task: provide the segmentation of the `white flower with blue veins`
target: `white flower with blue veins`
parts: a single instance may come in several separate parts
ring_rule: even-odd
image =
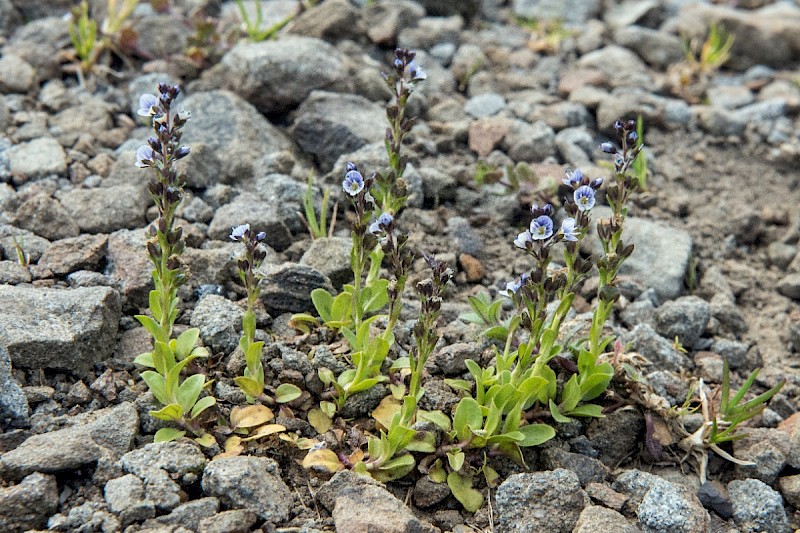
[[[136,156],[136,160],[135,165],[140,168],[146,168],[152,166],[155,158],[155,153],[152,147],[148,145],[142,145],[137,149]]]
[[[230,235],[230,239],[236,241],[241,241],[245,234],[247,232],[251,229],[249,223],[241,225],[232,227],[232,230]]]
[[[139,99],[139,108],[137,112],[138,115],[148,117],[158,114],[159,99],[155,95],[146,93],[141,95]]]
[[[583,212],[590,210],[594,206],[596,202],[594,189],[587,185],[585,185],[576,189],[574,193],[574,200],[579,210]]]
[[[532,245],[533,239],[530,231],[526,230],[527,231],[521,233],[515,238],[514,243],[519,249],[527,250],[529,245]]]
[[[530,225],[530,232],[532,240],[544,240],[550,238],[553,234],[553,221],[549,216],[543,215],[533,219]]]
[[[577,221],[571,217],[563,219],[560,232],[562,235],[564,240],[574,242],[578,240],[578,232],[575,225]]]
[[[349,170],[346,175],[342,185],[345,192],[351,196],[355,196],[363,190],[364,186],[364,179],[360,172],[356,170]]]

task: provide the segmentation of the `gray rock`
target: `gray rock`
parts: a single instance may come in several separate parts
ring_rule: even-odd
[[[472,227],[468,219],[458,216],[454,216],[447,219],[447,234],[454,240],[455,248],[453,251],[457,254],[467,254],[480,259],[484,257],[486,246],[482,239]]]
[[[670,483],[665,479],[657,475],[635,469],[625,470],[618,475],[612,486],[613,490],[617,491],[629,497],[626,507],[635,511],[642,502],[645,496],[650,489],[657,485],[666,485]]]
[[[135,17],[131,20],[133,29],[138,36],[137,45],[145,57],[160,58],[164,59],[184,52],[187,47],[187,41],[192,35],[192,26],[187,24],[176,24],[173,14],[168,13],[157,13],[139,17]]]
[[[72,426],[52,432],[31,436],[19,446],[0,457],[0,477],[12,480],[20,479],[34,472],[53,474],[93,466],[100,460],[108,460],[115,461],[131,448],[138,430],[139,420],[136,410],[131,403],[125,402],[114,407],[98,410],[76,417]]]
[[[154,504],[156,511],[160,513],[169,512],[178,506],[181,502],[181,487],[170,476],[164,469],[151,469],[147,474],[145,480],[145,499]]]
[[[200,530],[200,524],[204,521],[214,516],[218,513],[220,505],[219,499],[214,497],[207,497],[189,501],[180,505],[174,509],[167,515],[160,516],[154,520],[155,523],[166,525],[182,526],[194,531]]]
[[[366,5],[364,9],[363,19],[368,36],[373,43],[386,46],[394,46],[397,41],[397,36],[401,28],[414,26],[426,14],[425,10],[419,3],[408,0],[378,0]]]
[[[55,513],[58,507],[59,499],[58,485],[54,476],[36,472],[27,476],[17,485],[0,488],[0,530],[9,532],[35,530],[46,527],[48,518]]]
[[[513,0],[513,11],[516,16],[537,20],[549,20],[562,21],[574,25],[584,24],[589,20],[598,16],[602,8],[602,3],[598,0],[570,0],[566,1],[550,0]]]
[[[262,301],[270,312],[276,311],[278,315],[281,311],[298,312],[312,311],[314,308],[310,298],[310,292],[316,288],[323,288],[333,293],[333,289],[329,278],[311,267],[289,262],[279,265],[266,265],[262,266],[263,277],[260,282]]]
[[[636,350],[653,363],[657,369],[674,371],[678,371],[682,368],[691,368],[692,364],[688,357],[674,348],[673,342],[659,336],[656,332],[649,324],[641,323],[634,327],[634,329],[620,337],[623,343],[631,343]]]
[[[748,105],[731,112],[725,109],[711,108],[705,113],[700,115],[701,125],[709,132],[715,135],[725,136],[732,135],[741,135],[749,124],[766,124],[785,115],[786,109],[786,101],[782,98],[776,98]]]
[[[588,497],[581,487],[577,475],[569,470],[558,469],[552,471],[515,474],[506,479],[498,488],[496,494],[496,503],[498,514],[497,525],[498,531],[520,533],[531,533],[540,531],[557,532],[572,532],[583,509],[590,502]]]
[[[592,160],[592,154],[595,150],[595,140],[586,127],[572,127],[563,129],[556,134],[555,138],[555,142],[559,152],[564,160],[574,166],[581,166],[590,164]]]
[[[483,118],[495,115],[501,111],[506,107],[505,99],[500,95],[496,93],[486,93],[480,95],[474,96],[465,103],[464,110],[466,113],[475,118]]]
[[[429,364],[437,368],[443,374],[447,376],[456,376],[468,371],[465,362],[469,358],[479,363],[481,357],[480,346],[474,343],[466,343],[460,342],[458,343],[448,344],[432,354]]]
[[[85,233],[110,233],[120,229],[133,229],[145,225],[145,213],[152,201],[143,182],[138,185],[126,185],[103,188],[83,189],[76,188],[56,196],[61,204],[77,223],[81,231]]]
[[[39,260],[38,265],[48,268],[56,275],[65,275],[75,271],[88,269],[93,270],[97,269],[105,256],[108,241],[108,237],[104,235],[79,235],[81,236],[58,240],[51,244]]]
[[[62,175],[66,174],[66,155],[61,145],[54,138],[44,137],[24,143],[15,145],[8,150],[8,155],[10,163],[10,169],[13,174],[23,176],[27,179],[38,179],[53,174]]]
[[[293,20],[287,31],[291,33],[333,41],[345,38],[351,38],[355,34],[363,32],[360,18],[362,10],[358,10],[346,0],[333,0],[313,7],[303,12]]]
[[[69,237],[77,237],[80,232],[79,226],[59,202],[45,193],[39,193],[34,195],[21,204],[17,210],[12,221],[13,225],[32,232],[49,240],[57,240]]]
[[[106,484],[104,490],[105,499],[110,511],[119,516],[122,523],[127,524],[142,521],[155,516],[156,510],[153,501],[145,499],[145,489],[144,484],[140,478],[130,473],[121,477],[109,480]]]
[[[733,508],[733,519],[735,523],[743,532],[752,533],[767,531],[778,533],[784,533],[792,531],[784,506],[783,499],[779,493],[763,482],[755,479],[735,480],[729,483],[727,487]]]
[[[338,473],[318,490],[317,497],[322,504],[332,512],[336,531],[367,531],[379,533],[398,533],[412,531],[422,533],[432,533],[438,530],[426,522],[415,517],[409,508],[385,489],[382,484],[367,477],[348,471]]]
[[[152,288],[152,265],[146,253],[146,236],[144,228],[135,230],[120,230],[109,235],[106,256],[107,262],[105,272],[120,289],[122,294],[128,302],[141,306],[147,306],[149,292]]]
[[[423,476],[416,481],[413,493],[414,503],[421,508],[429,508],[441,502],[451,494],[451,492],[447,484],[434,482],[429,476]]]
[[[220,90],[192,94],[185,99],[183,106],[194,113],[184,130],[183,140],[190,148],[193,143],[202,143],[219,154],[226,154],[221,160],[222,174],[216,181],[241,183],[252,177],[258,161],[265,155],[291,149],[291,141],[277,128],[266,119],[251,105],[233,92]],[[271,76],[274,72],[256,69],[250,72]],[[284,39],[280,41],[268,41],[260,44],[266,45],[284,43]],[[298,62],[293,67],[302,68],[306,64]],[[271,97],[274,93],[267,92],[258,94]],[[190,159],[187,163],[187,169],[191,169],[193,164]]]
[[[42,255],[51,244],[48,240],[29,231],[17,228],[13,226],[4,224],[0,224],[0,249],[7,258],[12,258],[16,259],[17,255],[15,241],[16,240],[23,249],[25,253],[29,255],[31,262],[38,262]]]
[[[652,80],[644,63],[634,52],[617,45],[609,45],[602,48],[585,54],[575,63],[578,67],[596,69],[605,74],[612,87],[621,87],[628,86],[633,87],[648,88],[652,86]],[[600,115],[598,115],[598,123],[605,127],[605,123],[600,121]]]
[[[300,260],[300,264],[308,266],[328,277],[335,288],[341,289],[342,285],[351,281],[353,275],[350,266],[350,253],[352,246],[352,239],[343,237],[333,237],[329,238],[314,239]]]
[[[146,480],[152,470],[163,470],[175,476],[187,485],[194,482],[206,466],[207,461],[201,450],[195,444],[184,441],[177,441],[166,443],[151,443],[125,454],[121,459],[121,465],[124,471],[134,474]]]
[[[619,44],[637,53],[642,59],[655,68],[662,70],[684,58],[684,51],[682,42],[679,36],[672,34],[639,26],[627,26],[614,31],[614,40]]]
[[[773,242],[768,245],[767,252],[770,264],[775,266],[784,271],[789,265],[797,254],[798,250],[797,246],[779,242]]]
[[[684,347],[691,348],[699,341],[711,317],[710,305],[704,300],[696,296],[686,296],[665,303],[655,311],[655,329],[661,336],[674,340],[676,336]]]
[[[240,95],[265,114],[286,112],[305,100],[312,91],[332,88],[346,77],[345,59],[341,53],[325,41],[311,37],[285,36],[279,40],[270,40],[257,43],[241,43],[233,47],[222,59],[221,64],[225,71],[223,85]]]
[[[607,532],[626,533],[639,533],[639,528],[628,522],[624,516],[615,510],[597,505],[591,505],[584,508],[572,533],[594,533],[603,531]]]
[[[555,447],[542,449],[540,456],[543,469],[548,470],[554,470],[560,468],[566,469],[573,472],[578,476],[581,486],[585,486],[590,482],[603,483],[610,474],[609,468],[597,459],[578,453],[571,452]]]
[[[745,437],[733,442],[733,455],[738,459],[755,463],[754,465],[736,465],[738,477],[756,479],[771,485],[777,480],[778,476],[787,464],[791,447],[789,435],[784,430],[769,428],[748,428],[744,433]]]
[[[218,497],[223,504],[232,508],[246,508],[256,513],[260,519],[275,524],[285,521],[289,517],[293,500],[291,491],[281,479],[279,466],[274,460],[262,457],[237,456],[217,459],[208,464],[203,472],[202,483],[203,490],[206,495]]]
[[[611,413],[603,419],[592,419],[586,431],[586,436],[590,439],[593,446],[598,453],[598,459],[607,466],[615,467],[624,459],[637,450],[645,427],[643,416],[639,412],[619,410]]]
[[[209,346],[213,351],[227,354],[236,349],[241,335],[240,331],[244,310],[233,302],[222,296],[210,294],[200,299],[192,313],[190,325],[200,329],[200,336],[205,345]]]
[[[477,15],[482,9],[482,3],[478,0],[466,0],[454,3],[447,0],[421,0],[420,2],[425,9],[426,13],[431,16],[444,17],[455,15],[459,15],[468,19]]]
[[[714,340],[710,348],[713,352],[720,355],[723,359],[727,360],[731,369],[735,369],[742,368],[746,363],[746,358],[749,347],[749,343],[734,340],[718,338]]]
[[[24,19],[29,22],[17,28],[8,45],[3,49],[4,54],[19,56],[32,66],[38,74],[39,78],[44,80],[60,78],[60,60],[57,52],[70,44],[69,27],[60,16],[52,16],[54,12],[44,3],[19,2],[16,7],[22,11]],[[26,13],[30,8],[45,10],[37,16],[44,17],[35,21]],[[64,1],[61,13],[65,13],[72,4]]]
[[[303,150],[315,156],[323,170],[330,170],[341,155],[352,152],[367,144],[379,141],[385,137],[385,111],[383,107],[360,96],[319,91],[313,91],[297,110],[295,121],[290,131],[294,139]]]
[[[22,22],[22,16],[11,1],[12,0],[0,0],[0,35],[6,38],[9,36],[10,32]]]
[[[0,422],[9,426],[7,427],[19,427],[28,425],[29,406],[26,395],[12,374],[11,359],[5,347],[0,343],[0,392]]]
[[[665,481],[664,483],[655,483],[647,491],[637,509],[637,515],[642,526],[643,531],[649,533],[676,533],[680,532],[693,533],[702,533],[708,531],[710,526],[710,517],[698,499],[691,490],[686,487]]]
[[[458,188],[458,183],[453,175],[430,167],[424,167],[419,169],[418,174],[421,178],[420,183],[425,199],[436,205],[444,201],[455,200]],[[407,176],[412,175],[409,172]]]
[[[778,293],[793,300],[800,301],[800,273],[793,273],[785,276],[779,280],[776,286],[776,289]]]
[[[0,262],[0,285],[14,285],[30,283],[32,279],[30,268],[20,264],[17,260],[4,260]]]
[[[258,518],[255,513],[247,509],[235,509],[226,511],[201,520],[198,525],[198,533],[234,533],[251,531]]]
[[[241,245],[229,240],[225,242],[208,243],[209,247],[199,248],[186,248],[182,257],[189,270],[189,279],[186,286],[199,295],[206,294],[219,294],[214,290],[210,290],[211,286],[217,287],[222,286],[234,279],[238,278],[238,273],[236,269],[236,261],[237,253],[241,251]],[[266,248],[269,257],[270,248]]]
[[[713,296],[710,303],[712,315],[713,318],[719,321],[721,327],[729,331],[735,335],[740,335],[748,331],[748,325],[744,318],[741,310],[732,295],[720,293]]]
[[[36,74],[32,66],[20,57],[13,55],[4,55],[0,60],[0,92],[5,93],[27,93],[33,86]]]
[[[280,252],[289,247],[293,241],[291,234],[284,220],[274,208],[266,208],[261,201],[240,198],[233,202],[223,206],[216,210],[214,217],[209,225],[208,236],[213,239],[224,240],[228,242],[232,227],[248,222],[253,230],[266,232],[264,243]]]
[[[0,310],[0,340],[5,346],[15,365],[24,368],[48,368],[66,370],[82,375],[91,371],[95,362],[102,361],[111,354],[116,336],[121,309],[118,292],[106,287],[86,288],[67,290],[39,288],[0,286],[0,301],[7,302]]]
[[[646,380],[650,383],[655,393],[664,398],[673,406],[681,405],[685,400],[689,390],[687,382],[674,371],[662,370],[656,370],[645,375]]]
[[[383,398],[389,393],[385,386],[379,384],[368,389],[349,396],[339,412],[340,416],[347,419],[365,416],[375,409]]]
[[[63,531],[122,531],[122,526],[119,520],[112,514],[108,512],[105,504],[98,501],[90,501],[78,506],[72,507],[67,515],[61,514],[56,514],[48,520],[47,525],[50,530]]]
[[[715,107],[727,109],[734,109],[742,107],[752,103],[755,98],[751,90],[745,86],[735,85],[710,86],[706,91],[706,96],[710,104]]]
[[[683,289],[683,278],[689,264],[692,244],[690,235],[683,230],[668,226],[662,223],[641,219],[637,217],[627,217],[623,233],[623,242],[635,244],[635,250],[620,268],[620,274],[628,276],[641,285],[654,288],[661,301],[671,300],[679,296]],[[582,242],[587,245],[587,251],[596,257],[603,253],[598,239],[586,239]],[[597,219],[610,217],[610,209],[603,206],[597,206],[592,209],[593,224]],[[594,225],[590,231],[594,234],[595,230]]]
[[[542,121],[531,124],[521,120],[514,120],[509,127],[508,133],[503,139],[501,145],[508,155],[516,162],[539,162],[555,153],[555,134],[552,128]]]
[[[402,48],[409,48],[419,51],[428,50],[438,44],[447,43],[458,44],[460,31],[464,28],[464,19],[460,16],[455,15],[446,17],[425,17],[419,20],[416,26],[403,28],[398,35],[398,46]],[[429,75],[429,80],[435,77],[429,69],[432,65],[424,61],[417,55],[418,64],[425,68]],[[454,57],[453,67],[458,63]]]

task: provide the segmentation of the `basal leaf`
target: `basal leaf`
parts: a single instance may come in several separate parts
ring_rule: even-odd
[[[523,434],[524,438],[519,444],[519,446],[529,447],[539,445],[553,438],[556,433],[553,427],[546,424],[529,424],[518,429]]]
[[[571,416],[590,417],[601,418],[605,416],[602,413],[602,408],[600,405],[592,404],[584,404],[578,406],[567,413]]]
[[[429,411],[419,410],[417,414],[418,419],[430,421],[431,422],[443,430],[448,432],[451,428],[451,419],[441,411],[437,410],[433,411]]]
[[[181,421],[183,418],[183,409],[178,403],[172,403],[159,410],[154,411],[150,411],[150,415],[158,419],[168,421]]]
[[[152,370],[149,370],[141,373],[141,376],[157,400],[163,405],[171,403],[171,398],[167,397],[164,377]]]
[[[263,386],[254,379],[247,377],[243,376],[239,376],[235,378],[234,377],[234,381],[246,395],[251,397],[256,398],[260,397],[263,392]]]
[[[307,413],[307,420],[312,427],[320,434],[327,432],[332,427],[332,418],[320,409],[314,408]]]
[[[203,435],[194,439],[200,446],[207,448],[215,445],[217,442],[213,435],[209,433]]]
[[[340,461],[336,453],[328,449],[311,450],[302,461],[302,466],[307,469],[316,470],[321,470],[330,473],[334,473],[344,469],[344,467]]]
[[[318,288],[311,291],[311,299],[322,321],[326,323],[332,319],[331,312],[334,300],[333,296],[324,289]]]
[[[207,409],[211,407],[216,404],[216,399],[212,396],[205,396],[197,401],[194,405],[191,411],[190,418],[195,418]]]
[[[447,451],[447,456],[448,463],[452,471],[457,471],[461,470],[465,460],[465,456],[462,450],[459,448],[458,449]]]
[[[244,442],[250,441],[270,435],[286,431],[286,427],[282,425],[278,424],[267,424],[257,427],[254,432],[247,437],[240,440]]]
[[[186,434],[186,431],[179,430],[174,428],[160,428],[156,433],[154,437],[154,442],[169,442],[174,441],[182,437]]]
[[[294,384],[287,383],[283,383],[277,387],[275,395],[275,401],[279,403],[288,403],[302,396],[302,390]]]
[[[453,419],[453,428],[457,433],[459,442],[465,440],[471,437],[472,431],[482,428],[483,424],[483,414],[480,406],[474,398],[462,398],[457,407]]]
[[[178,359],[183,359],[191,353],[198,341],[200,332],[198,328],[191,328],[186,330],[177,337],[176,342],[175,352]]]
[[[558,407],[553,400],[550,400],[549,403],[551,414],[556,422],[563,423],[570,423],[571,419],[563,415],[560,411]]]
[[[231,426],[233,429],[240,428],[249,428],[264,424],[274,418],[273,412],[266,406],[259,404],[244,406],[237,406],[232,409],[230,415]]]
[[[447,479],[447,483],[454,496],[468,512],[475,513],[482,507],[484,500],[483,495],[472,487],[472,478],[468,476],[463,476],[457,472],[449,472]]]

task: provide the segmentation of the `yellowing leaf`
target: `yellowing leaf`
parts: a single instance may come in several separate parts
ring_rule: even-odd
[[[211,433],[207,433],[202,436],[194,439],[198,444],[204,447],[208,447],[212,446],[216,444],[216,440]]]
[[[356,449],[355,451],[348,456],[348,460],[349,460],[351,464],[355,464],[363,460],[365,453],[360,449]]]
[[[237,436],[230,436],[226,441],[224,445],[224,449],[225,451],[215,456],[214,459],[225,457],[231,457],[240,455],[244,450],[244,448],[241,444],[241,438]]]
[[[339,460],[337,454],[331,450],[327,449],[321,449],[319,450],[314,450],[308,453],[302,462],[302,466],[307,469],[322,470],[330,473],[334,473],[344,468],[344,467]]]
[[[274,418],[273,412],[266,406],[259,404],[244,406],[237,406],[232,409],[230,416],[232,428],[248,428],[258,426],[270,421]]]
[[[278,424],[269,424],[258,427],[253,434],[245,438],[241,438],[241,442],[245,442],[257,439],[262,437],[281,432],[286,431],[286,427],[282,425]]]
[[[314,408],[309,411],[307,415],[307,419],[310,425],[320,434],[327,432],[332,425],[332,419],[320,409]]]
[[[372,411],[371,416],[385,429],[387,429],[391,426],[391,422],[395,414],[399,413],[401,409],[401,404],[391,395],[383,398],[377,407]]]

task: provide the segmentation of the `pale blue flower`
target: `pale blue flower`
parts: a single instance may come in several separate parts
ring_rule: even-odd
[[[250,230],[250,224],[244,224],[238,226],[232,227],[231,233],[230,235],[230,239],[236,241],[241,241],[246,233]]]
[[[577,221],[571,217],[563,219],[560,232],[562,235],[564,240],[574,242],[578,240],[578,232],[575,225]]]
[[[530,275],[524,272],[520,277],[506,284],[506,290],[509,296],[516,294],[519,290],[527,281],[530,277]]]
[[[390,225],[394,219],[392,215],[388,213],[382,213],[377,220],[370,225],[368,229],[369,233],[375,234],[380,233],[386,230]]]
[[[355,196],[363,190],[364,186],[364,178],[358,170],[349,170],[346,174],[343,184],[344,191],[351,196]]]
[[[148,117],[158,114],[158,110],[159,102],[158,98],[154,95],[150,94],[142,94],[139,99],[139,108],[137,112],[138,115]]]
[[[152,147],[148,145],[142,145],[137,149],[136,156],[136,160],[135,165],[140,168],[146,168],[152,166],[155,158],[155,153]]]
[[[542,240],[550,238],[553,234],[553,221],[549,216],[541,215],[533,220],[530,225],[530,235],[533,240]]]
[[[527,250],[529,245],[532,245],[533,241],[533,238],[530,231],[526,230],[525,232],[521,233],[515,238],[514,243],[519,249]]]
[[[577,169],[573,171],[567,171],[562,179],[562,183],[571,187],[575,187],[580,183],[583,178],[582,170]]]
[[[416,82],[423,81],[427,79],[427,75],[424,71],[421,66],[417,65],[415,61],[411,61],[408,65],[409,75],[410,73],[411,80]]]
[[[584,185],[575,190],[574,195],[574,200],[579,210],[583,212],[590,210],[594,206],[596,202],[594,189],[587,185]]]

